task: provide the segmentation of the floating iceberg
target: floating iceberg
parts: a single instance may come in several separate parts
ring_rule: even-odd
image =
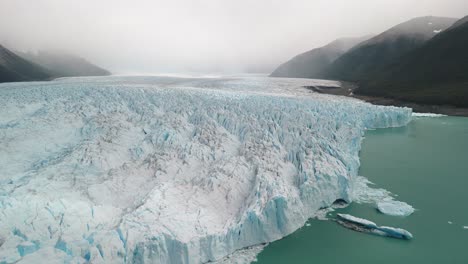
[[[408,240],[413,238],[411,233],[403,229],[384,226],[379,226],[373,222],[365,219],[356,217],[346,214],[337,214],[338,218],[337,222],[345,227],[359,232],[370,233],[382,236],[386,236],[395,238],[404,239]]]
[[[351,223],[359,225],[369,229],[374,229],[378,228],[377,224],[371,221],[361,218],[355,217],[351,215],[345,214],[337,214],[338,218],[343,220],[349,223]]]
[[[413,117],[442,117],[447,116],[442,114],[429,113],[413,113]]]
[[[377,228],[377,230],[383,232],[385,236],[393,237],[395,238],[404,239],[408,240],[413,238],[412,234],[406,230],[400,228],[396,228],[384,226],[381,226]]]
[[[376,106],[353,99],[314,94],[299,87],[309,85],[298,80],[232,79],[194,79],[139,77],[113,77],[109,78],[77,78],[48,82],[0,84],[0,263],[32,262],[109,263],[200,263],[222,259],[237,250],[277,240],[298,229],[321,208],[329,206],[337,199],[352,201],[352,180],[356,178],[359,166],[358,154],[364,130],[405,125],[411,120],[411,109]]]
[[[378,202],[377,204],[377,208],[381,213],[394,216],[407,216],[411,215],[414,211],[413,207],[404,202],[396,201],[390,200],[392,201],[386,201]]]
[[[352,197],[355,202],[371,204],[375,205],[377,209],[382,213],[389,215],[396,216],[408,216],[414,212],[414,208],[410,205],[404,202],[394,200],[394,195],[388,191],[384,189],[370,187],[374,184],[366,178],[361,176],[354,177]]]

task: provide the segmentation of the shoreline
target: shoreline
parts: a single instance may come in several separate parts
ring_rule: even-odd
[[[405,107],[412,108],[414,112],[419,113],[428,113],[441,114],[451,116],[455,116],[468,117],[468,108],[464,108],[456,107],[448,105],[431,105],[423,104],[401,100],[390,98],[385,97],[373,96],[354,94],[353,91],[357,88],[357,84],[346,82],[341,82],[342,86],[340,87],[312,86],[304,86],[304,88],[308,89],[314,92],[349,97],[359,99],[370,103],[376,105],[390,106]]]

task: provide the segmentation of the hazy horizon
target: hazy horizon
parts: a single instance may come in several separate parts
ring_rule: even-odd
[[[252,2],[247,0],[229,1],[203,0],[195,3],[186,0],[164,1],[100,1],[96,3],[89,0],[80,1],[40,0],[35,1],[17,0],[0,0],[0,44],[19,51],[59,49],[81,56],[117,74],[134,73],[195,72],[267,72],[297,54],[328,43],[340,37],[356,37],[379,33],[390,27],[415,17],[430,15],[460,18],[467,14],[468,4],[467,0],[429,1],[405,0],[378,0],[348,1],[344,0],[316,1],[295,0],[286,2],[275,0],[271,1],[263,0]]]

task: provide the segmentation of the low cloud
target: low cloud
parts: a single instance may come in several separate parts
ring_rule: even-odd
[[[289,1],[269,0],[202,0],[198,1],[186,0],[157,1],[141,0],[136,1],[86,0],[77,1],[67,0],[0,0],[0,43],[17,50],[61,49],[80,55],[117,73],[200,72],[219,72],[268,71],[297,53],[322,45],[340,37],[365,35],[382,31],[389,27],[414,17],[428,15],[462,17],[468,8],[468,0],[392,0],[365,0],[359,1],[337,0],[293,0]]]

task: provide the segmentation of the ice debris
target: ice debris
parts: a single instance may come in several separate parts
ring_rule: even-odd
[[[227,256],[220,260],[213,262],[213,264],[248,264],[253,263],[257,261],[257,256],[267,245],[268,244],[263,244],[257,246],[249,247],[239,250]]]
[[[377,209],[382,213],[394,216],[407,216],[413,213],[415,209],[410,205],[404,202],[394,200],[394,195],[390,192],[384,189],[370,187],[374,184],[366,178],[361,176],[359,176],[354,179],[353,184],[354,185],[353,192],[353,199],[355,202],[375,205]]]

